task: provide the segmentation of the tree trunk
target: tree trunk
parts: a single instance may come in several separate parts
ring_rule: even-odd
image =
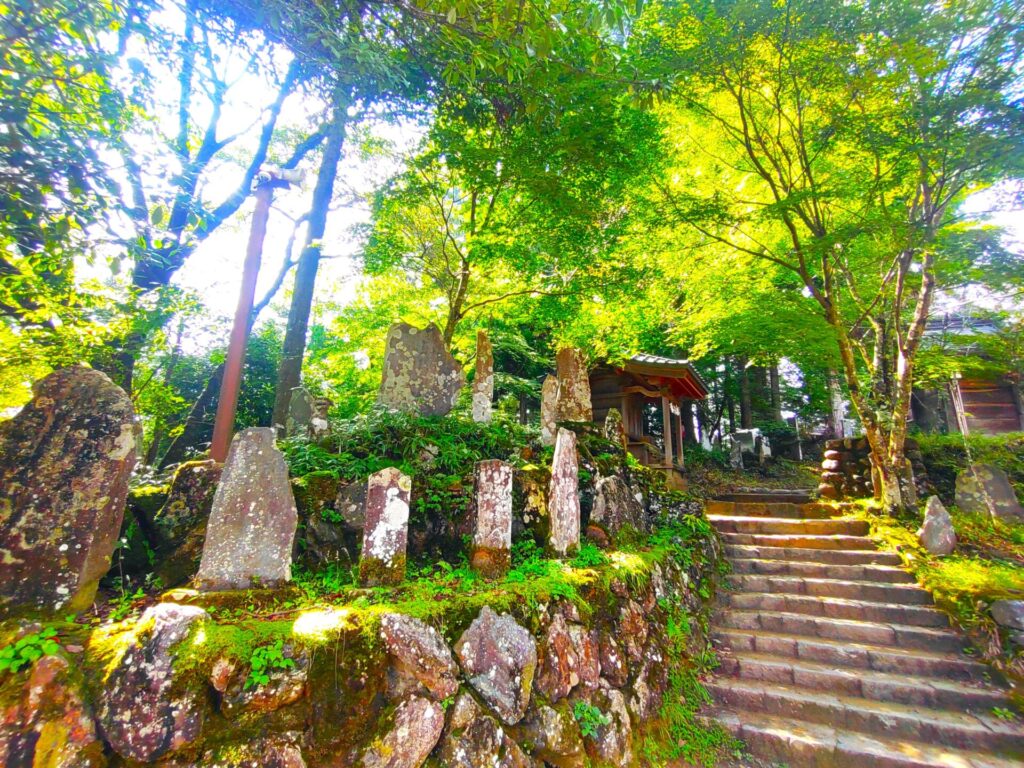
[[[749,370],[745,360],[741,359],[740,382],[740,420],[742,429],[751,429],[753,426],[753,418],[751,398],[751,384]]]
[[[299,387],[309,321],[324,232],[338,167],[346,134],[347,100],[341,99],[335,108],[332,127],[326,141],[309,214],[306,244],[297,264],[294,287],[277,379],[272,424],[279,432],[284,430],[292,388]]]
[[[223,364],[216,368],[210,377],[203,391],[197,399],[186,420],[183,431],[171,444],[159,463],[160,469],[183,460],[187,449],[199,445],[202,431],[209,424],[212,428],[212,420],[208,423],[206,418],[215,406],[219,395],[223,372]]]
[[[841,387],[837,372],[830,370],[827,374],[827,379],[830,398],[830,414],[829,425],[833,438],[838,438],[843,437],[843,430],[844,406]]]
[[[768,368],[770,384],[770,398],[772,415],[772,419],[776,422],[783,422],[781,395],[780,381],[778,365],[774,364]]]

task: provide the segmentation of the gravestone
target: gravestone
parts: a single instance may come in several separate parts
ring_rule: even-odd
[[[557,354],[558,400],[557,421],[589,422],[593,420],[593,413],[587,365],[582,352],[575,348],[562,348]]]
[[[541,445],[553,445],[555,441],[558,404],[558,379],[554,376],[548,375],[542,384],[541,397]]]
[[[955,502],[961,510],[972,513],[987,514],[1004,520],[1017,521],[1024,520],[1024,511],[1017,499],[1013,488],[1006,473],[996,466],[989,464],[974,464],[956,476]]]
[[[475,377],[473,382],[472,415],[473,420],[478,423],[490,423],[492,416],[492,403],[494,388],[494,371],[493,350],[486,331],[480,329],[477,334],[476,361]]]
[[[286,427],[286,436],[291,437],[299,437],[316,438],[328,432],[327,410],[332,402],[326,398],[315,398],[302,386],[291,389]]]
[[[405,576],[411,479],[395,467],[380,470],[368,478],[363,543],[359,566],[359,580],[363,586],[375,586],[399,584]]]
[[[549,497],[549,543],[552,549],[562,557],[578,548],[580,535],[580,517],[581,513],[578,489],[578,461],[576,451],[576,434],[567,429],[559,428],[557,433],[554,454],[552,461]]]
[[[603,434],[606,439],[620,445],[625,452],[628,447],[628,438],[620,411],[615,408],[610,408],[606,415],[603,427]]]
[[[215,591],[279,586],[291,579],[291,557],[297,522],[297,512],[284,457],[275,445],[275,431],[271,428],[248,428],[236,434],[232,442],[214,498],[196,582],[201,590]]]
[[[472,567],[489,579],[499,577],[508,572],[511,557],[512,497],[513,470],[511,465],[499,460],[488,460],[475,463],[475,491],[476,523],[471,560]]]
[[[128,395],[101,372],[76,365],[53,372],[34,386],[34,398],[16,416],[0,425],[0,611],[21,606],[50,611],[79,611],[92,604],[100,577],[108,571],[123,519],[130,475],[135,463],[134,411]]]
[[[734,469],[743,469],[743,448],[742,443],[733,436],[729,436],[729,459],[730,467]]]
[[[940,555],[947,555],[953,552],[958,542],[950,515],[937,496],[932,495],[927,502],[923,525],[917,532],[918,540],[930,553]]]
[[[588,526],[597,526],[614,539],[622,530],[628,528],[643,533],[646,529],[646,522],[643,507],[630,488],[622,478],[615,474],[605,477],[600,477],[596,483],[593,503]]]
[[[400,322],[392,325],[386,339],[382,382],[377,401],[389,410],[441,416],[449,413],[454,406],[464,382],[464,375],[461,367],[450,354],[436,326],[432,325],[422,330],[405,323]]]

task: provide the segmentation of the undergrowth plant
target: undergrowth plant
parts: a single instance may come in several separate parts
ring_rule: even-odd
[[[60,647],[57,637],[57,629],[48,626],[37,633],[28,634],[13,643],[7,645],[0,649],[0,672],[5,671],[16,673],[21,669],[30,665],[44,656],[56,653]]]
[[[601,712],[599,708],[583,700],[577,700],[573,707],[573,715],[579,726],[581,735],[585,737],[596,738],[601,728],[611,724],[611,717]]]
[[[269,683],[271,672],[285,670],[295,667],[295,661],[283,655],[283,639],[279,639],[270,645],[259,646],[253,649],[249,660],[250,666],[250,671],[244,684],[245,689],[255,687]]]

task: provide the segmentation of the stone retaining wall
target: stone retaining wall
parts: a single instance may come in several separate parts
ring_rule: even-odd
[[[818,489],[819,496],[826,499],[861,498],[873,496],[873,489],[871,471],[870,451],[866,437],[856,438],[833,439],[826,441],[822,467],[821,482]],[[906,457],[910,460],[919,492],[924,493],[926,489],[926,473],[920,448],[915,440],[908,438],[905,444]]]

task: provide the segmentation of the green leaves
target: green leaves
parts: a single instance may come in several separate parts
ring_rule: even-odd
[[[60,648],[57,638],[58,634],[56,629],[48,626],[39,632],[26,635],[15,642],[0,649],[0,672],[7,671],[15,673],[46,655],[56,654]]]
[[[244,684],[245,690],[270,683],[272,672],[287,670],[295,667],[295,660],[284,655],[284,639],[279,639],[270,645],[256,647],[252,652],[250,658],[250,671]]]

